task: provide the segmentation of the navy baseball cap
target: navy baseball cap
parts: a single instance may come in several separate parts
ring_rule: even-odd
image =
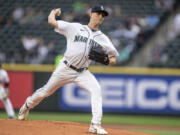
[[[96,6],[92,7],[91,12],[103,12],[105,16],[108,16],[109,14],[102,5],[94,5]]]

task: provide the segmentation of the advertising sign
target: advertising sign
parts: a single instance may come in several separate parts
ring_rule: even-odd
[[[99,82],[101,86],[102,90],[103,104],[103,108],[104,112],[115,112],[134,113],[169,114],[180,114],[180,76],[156,75],[139,75],[103,74],[97,74],[95,75]],[[84,111],[91,111],[90,97],[90,93],[86,90],[82,89],[77,86],[73,84],[63,86],[59,92],[61,98],[59,98],[59,108],[63,110]]]

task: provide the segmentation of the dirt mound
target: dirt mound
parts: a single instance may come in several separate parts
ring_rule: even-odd
[[[68,122],[50,121],[29,120],[23,121],[17,120],[1,119],[0,120],[0,135],[94,135],[88,132],[89,125],[87,124],[78,123]],[[124,130],[110,128],[106,127],[108,128],[104,128],[108,131],[109,135],[152,135],[150,134],[149,134]]]

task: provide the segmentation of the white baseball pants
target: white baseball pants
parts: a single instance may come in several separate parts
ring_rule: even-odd
[[[36,91],[33,95],[27,98],[26,102],[28,106],[28,107],[33,108],[41,102],[44,98],[49,96],[55,92],[58,88],[66,84],[70,83],[74,83],[81,87],[82,88],[88,90],[91,94],[91,98],[92,116],[93,116],[91,122],[97,124],[101,124],[102,112],[102,99],[101,88],[99,84],[93,74],[88,71],[90,70],[86,70],[80,73],[70,68],[62,62],[64,61],[62,59],[60,63],[58,66],[51,76],[47,83],[41,88]]]
[[[15,115],[11,102],[9,99],[10,98],[3,99],[3,95],[5,91],[3,87],[0,85],[0,101],[1,99],[5,107],[6,113],[7,111],[8,116],[13,118]]]

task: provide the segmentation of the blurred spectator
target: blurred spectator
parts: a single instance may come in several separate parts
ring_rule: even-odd
[[[4,52],[0,52],[0,61],[4,62],[6,58],[5,53]]]
[[[0,13],[0,25],[5,25],[6,24],[6,20],[4,16],[2,16],[4,15]]]
[[[163,8],[167,10],[173,9],[172,8],[175,2],[174,0],[163,0]]]
[[[169,10],[172,9],[173,6],[175,2],[174,0],[155,0],[155,4],[156,8],[165,10]]]
[[[34,18],[35,19],[34,23],[39,24],[41,24],[45,19],[46,18],[42,10],[39,10],[36,14]]]
[[[111,37],[113,43],[114,43],[116,47],[119,52],[119,57],[117,59],[118,62],[120,63],[128,60],[131,54],[134,50],[136,46],[136,42],[135,41],[136,37],[140,30],[138,29],[141,29],[137,26],[136,26],[134,21],[129,21],[131,22],[129,26],[131,28],[129,29],[123,24],[122,23],[120,24],[118,29],[113,31],[109,32],[109,36]]]
[[[123,37],[127,39],[133,39],[134,40],[139,32],[140,30],[140,29],[137,25],[131,26],[133,25],[128,26],[131,28],[129,30],[124,24],[120,24],[119,26],[120,27],[115,30],[110,32],[109,33],[110,37],[119,38]]]
[[[31,37],[33,36],[24,36],[26,37],[22,37],[22,42],[25,49],[25,50],[29,51],[33,49],[37,44],[38,43],[38,39],[36,38]]]
[[[37,11],[39,12],[35,12],[35,10],[31,7],[27,7],[26,12],[26,14],[23,8],[18,5],[17,5],[15,9],[12,14],[13,19],[15,23],[27,24],[28,23],[34,23],[39,24],[44,21],[46,17],[45,16],[42,10]]]
[[[171,30],[168,35],[168,39],[170,40],[174,40],[172,39],[176,38],[176,35],[177,37],[180,33],[180,13],[177,13],[174,18],[173,23],[173,25]]]
[[[155,64],[159,64],[157,63],[162,64],[163,64],[167,62],[168,58],[168,57],[167,53],[163,51],[162,47],[161,47],[157,45],[153,48],[152,49],[151,53],[152,52],[151,56],[152,54],[151,58],[152,56],[152,60],[151,63]]]
[[[6,17],[0,14],[0,25],[12,25],[13,24],[13,20],[11,16],[6,16]]]
[[[137,21],[140,27],[141,27],[141,31],[138,36],[137,39],[138,37],[137,41],[138,39],[141,43],[142,45],[142,41],[143,43],[146,39],[150,38],[149,37],[156,28],[160,22],[160,21],[159,17],[158,17],[154,15],[146,15],[148,16],[143,16],[138,18]]]
[[[23,36],[21,40],[22,42],[24,52],[23,50],[22,53],[23,56],[22,57],[24,58],[27,63],[31,57],[32,58],[34,56],[35,52],[34,50],[38,43],[38,38],[34,38],[31,36],[24,36],[24,38]]]
[[[115,17],[119,18],[121,15],[121,9],[119,5],[113,5],[112,8],[112,15]]]
[[[17,23],[19,23],[24,16],[24,9],[18,5],[16,5],[16,7],[12,14],[12,16],[13,20]]]
[[[52,42],[51,42],[47,45],[48,53],[48,57],[55,56],[57,55],[55,48],[55,44]]]
[[[147,16],[146,17],[146,23],[150,28],[154,29],[159,23],[159,17],[158,17],[155,15],[149,15]]]
[[[32,64],[40,64],[45,60],[48,53],[48,48],[44,45],[44,41],[41,37],[38,41],[37,47],[36,50],[36,54],[32,59],[30,62]]]
[[[63,12],[62,19],[62,20],[72,22],[74,19],[74,15],[70,12],[65,12],[64,14]]]
[[[6,25],[12,25],[13,24],[13,20],[11,16],[8,16],[6,21]]]
[[[35,12],[33,8],[31,7],[27,7],[25,15],[21,22],[23,24],[30,24],[35,22],[36,21],[35,18]]]
[[[129,20],[129,28],[132,33],[134,33],[134,37],[136,38],[139,33],[140,33],[141,29],[139,25],[138,26],[137,18],[135,17],[130,17]]]

